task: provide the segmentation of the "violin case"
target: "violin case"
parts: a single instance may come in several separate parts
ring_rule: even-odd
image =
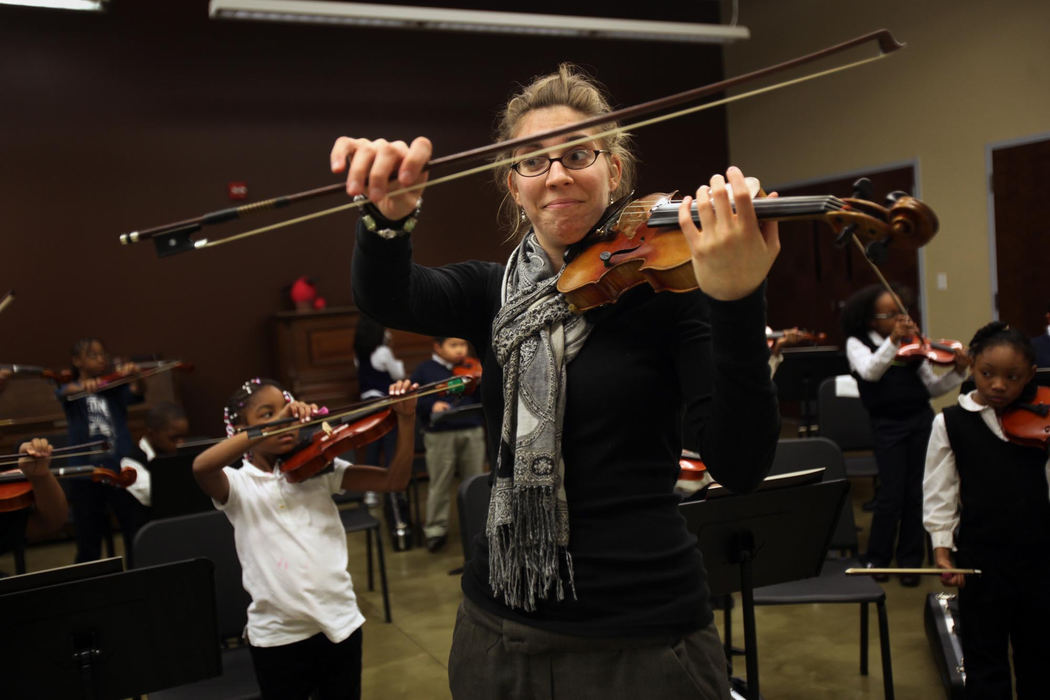
[[[957,595],[953,593],[928,593],[924,610],[925,630],[948,700],[961,700],[964,696],[965,674],[961,639],[959,635],[960,621]]]

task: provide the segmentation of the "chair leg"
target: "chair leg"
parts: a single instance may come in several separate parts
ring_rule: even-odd
[[[885,700],[894,700],[894,693],[892,669],[890,646],[887,615],[885,605],[885,599],[877,604],[877,611],[879,628],[880,644],[883,672]]]
[[[366,538],[367,578],[368,576],[368,590],[373,592],[374,588],[373,561],[372,550],[372,529],[365,530]],[[377,536],[376,539],[379,540],[379,533],[378,528],[375,531]]]
[[[869,674],[868,663],[869,617],[869,604],[865,602],[860,604],[860,674],[865,676]]]
[[[385,567],[384,551],[381,534],[376,528],[376,546],[383,599],[385,618],[387,623],[391,623],[391,617],[389,597],[387,577]]]

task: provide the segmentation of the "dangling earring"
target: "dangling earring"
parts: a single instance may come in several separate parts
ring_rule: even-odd
[[[527,216],[525,211],[522,207],[520,215],[520,219],[523,223],[527,220]]]

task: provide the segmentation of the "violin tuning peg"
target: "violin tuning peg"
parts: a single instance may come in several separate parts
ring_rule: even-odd
[[[874,192],[872,183],[870,179],[865,177],[863,177],[856,180],[852,185],[852,198],[868,201],[872,200],[874,196]]]
[[[886,202],[888,207],[891,207],[896,204],[898,200],[902,197],[906,197],[910,196],[907,192],[899,190],[890,192],[886,196]]]
[[[883,264],[888,256],[888,250],[889,238],[879,240],[874,240],[868,243],[865,249],[865,255],[871,262],[877,265]]]
[[[839,248],[844,248],[849,242],[857,228],[856,223],[850,223],[842,229],[842,230],[836,237],[834,241],[834,245]]]

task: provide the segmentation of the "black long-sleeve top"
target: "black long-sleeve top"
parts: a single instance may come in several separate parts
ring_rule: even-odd
[[[656,293],[646,285],[629,291],[615,304],[588,312],[593,327],[583,347],[567,368],[566,407],[563,428],[563,451],[576,596],[538,602],[534,613],[510,608],[494,597],[488,584],[487,540],[477,536],[462,583],[465,595],[478,605],[502,617],[557,632],[582,636],[631,636],[684,635],[710,623],[712,615],[701,557],[679,511],[674,490],[681,448],[697,450],[715,479],[734,491],[749,491],[769,472],[779,431],[779,414],[767,362],[764,289],[733,302],[718,302],[700,292]],[[430,269],[413,263],[409,238],[383,240],[359,226],[352,266],[354,296],[360,309],[385,325],[423,334],[462,337],[472,342],[483,360],[483,393],[490,455],[496,455],[503,409],[502,372],[491,348],[491,323],[499,307],[503,265],[475,260]]]

